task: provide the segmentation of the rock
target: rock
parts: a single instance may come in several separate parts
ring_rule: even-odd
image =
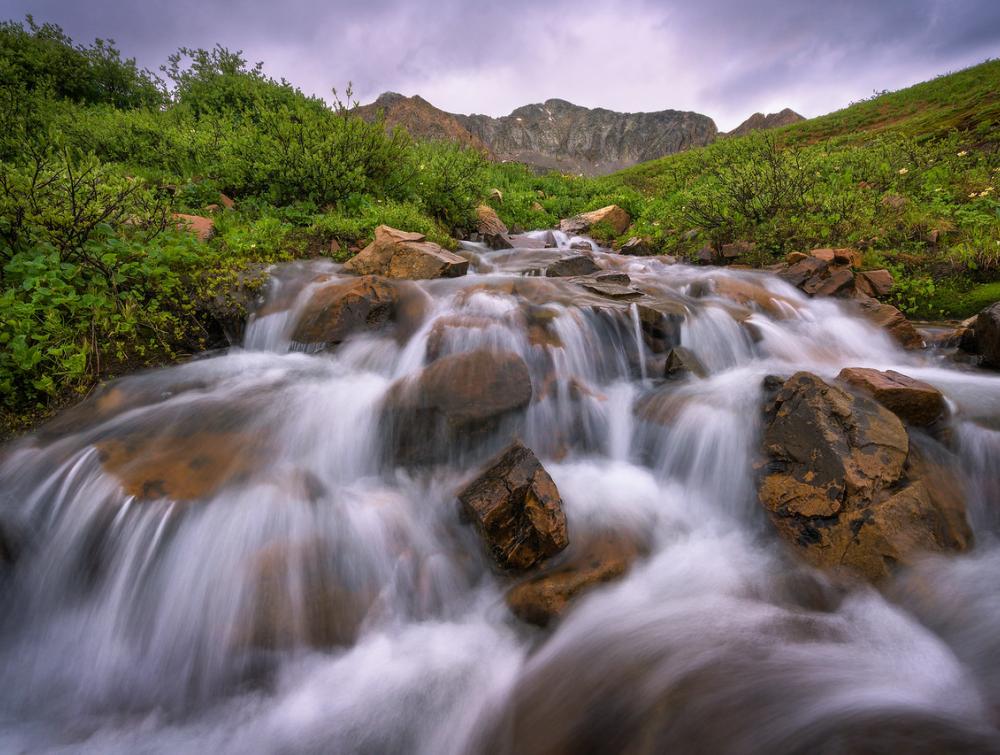
[[[792,299],[772,292],[755,280],[726,276],[718,276],[711,281],[711,285],[703,288],[699,286],[692,286],[691,296],[703,296],[708,293],[713,293],[730,299],[742,305],[755,307],[765,312],[770,316],[777,319],[785,319],[790,313],[799,309],[799,304]]]
[[[929,384],[914,379],[893,370],[883,371],[867,368],[845,368],[838,374],[838,379],[845,382],[869,395],[909,424],[924,427],[933,424],[945,411],[945,401],[941,392]]]
[[[584,251],[593,252],[593,245],[588,241],[579,240],[581,241],[576,241],[570,244],[570,249]]]
[[[716,249],[709,245],[706,245],[699,250],[695,255],[695,260],[698,264],[705,265],[709,265],[722,264],[721,256]]]
[[[667,354],[664,372],[664,377],[668,379],[682,378],[692,374],[703,379],[707,374],[707,370],[694,353],[690,350],[681,346],[674,346]]]
[[[234,209],[235,205],[234,200],[223,193],[219,193],[219,202],[224,208],[229,209]]]
[[[469,264],[467,260],[431,242],[422,234],[405,232],[383,225],[375,229],[375,240],[345,264],[345,269],[359,275],[383,275],[390,278],[409,279],[426,279],[461,276],[466,274]]]
[[[557,488],[532,451],[519,442],[515,442],[490,462],[485,470],[457,495],[465,515],[475,526],[496,563],[503,569],[526,569],[563,550],[569,543],[562,502]]]
[[[364,579],[357,568],[339,568],[332,545],[317,538],[305,542],[277,543],[262,550],[256,555],[252,565],[254,585],[252,607],[243,625],[246,633],[245,642],[253,647],[272,650],[301,646],[326,648],[349,646],[354,643],[362,623],[377,594],[373,580]]]
[[[292,340],[306,344],[318,344],[335,345],[342,342],[353,333],[383,328],[395,319],[400,301],[401,285],[377,276],[365,275],[359,277],[340,280],[317,289],[301,312],[292,334]]]
[[[729,133],[730,136],[743,136],[754,131],[783,127],[806,119],[788,107],[778,112],[766,114],[756,112]]]
[[[637,312],[644,343],[649,349],[652,354],[662,354],[680,344],[681,327],[687,314],[684,306],[675,302],[663,301],[647,301],[636,304]]]
[[[565,614],[572,601],[593,588],[624,576],[642,549],[635,539],[614,531],[591,536],[579,543],[575,543],[563,554],[569,558],[560,558],[559,563],[543,567],[541,572],[512,587],[506,594],[506,602],[513,613],[523,621],[542,627]]]
[[[724,260],[733,260],[755,251],[756,245],[750,242],[742,241],[721,245],[720,254]]]
[[[487,205],[479,205],[477,209],[477,231],[482,237],[485,243],[492,249],[508,249],[513,248],[506,225],[502,222],[496,212]]]
[[[605,224],[611,227],[615,234],[619,235],[625,232],[631,223],[631,219],[627,212],[616,205],[610,205],[599,209],[578,215],[570,219],[560,221],[560,230],[571,235],[579,235],[585,233],[597,224]]]
[[[531,209],[533,212],[540,213],[545,212],[545,207],[537,201],[533,201],[531,205]]]
[[[839,265],[845,265],[851,267],[860,267],[862,260],[862,256],[860,252],[854,249],[848,248],[820,248],[809,251],[809,255],[822,261]]]
[[[800,252],[790,252],[786,257],[786,262],[791,265],[806,259],[810,256]]]
[[[543,242],[544,248],[557,248],[558,244],[553,232],[551,231],[547,231],[543,238]]]
[[[935,506],[924,480],[904,476],[911,441],[898,417],[868,397],[853,396],[809,373],[799,372],[783,383],[765,412],[763,446],[766,462],[759,480],[758,495],[778,531],[812,565],[824,568],[846,567],[875,582],[886,577],[897,564],[905,564],[921,552],[952,549],[959,540],[950,533],[949,518]]]
[[[628,256],[651,256],[653,252],[651,245],[648,239],[633,236],[624,244],[619,248],[617,253]]]
[[[834,268],[827,268],[827,275],[814,277],[806,281],[801,287],[804,292],[812,296],[845,296],[854,291],[854,274],[847,268],[832,269]]]
[[[882,270],[864,271],[857,274],[855,282],[859,291],[868,296],[875,298],[880,298],[888,295],[892,290],[894,283],[891,273],[883,268]]]
[[[622,272],[615,272],[599,272],[594,275],[594,280],[600,283],[617,284],[615,285],[627,286],[631,284],[631,279],[629,275]]]
[[[982,356],[982,364],[987,367],[1000,368],[1000,302],[996,302],[983,309],[977,316],[975,323],[975,339],[977,351]]]
[[[208,241],[215,234],[215,224],[212,219],[200,216],[178,213],[174,213],[173,216],[177,230],[186,230],[192,233],[202,242]]]
[[[496,188],[493,188],[490,193],[490,198],[502,204],[503,202],[503,195],[500,189]]]
[[[622,300],[637,299],[643,297],[643,292],[631,288],[613,283],[602,282],[595,280],[592,281],[584,279],[579,281],[580,285],[586,289],[601,296],[616,300]]]
[[[414,378],[404,378],[393,385],[387,393],[384,411],[394,458],[405,464],[420,464],[432,462],[453,446],[474,447],[491,436],[501,421],[523,409],[530,403],[533,391],[529,371],[522,358],[515,353],[480,350],[444,356],[432,363]]]
[[[801,288],[808,280],[824,275],[828,269],[830,264],[814,257],[807,257],[792,264],[784,270],[778,273],[779,277],[794,286]]]
[[[914,327],[897,308],[863,295],[857,298],[861,313],[872,323],[884,329],[905,349],[921,349],[924,345],[923,339]]]
[[[263,263],[252,263],[228,276],[210,279],[209,284],[198,287],[200,294],[193,302],[209,336],[209,345],[216,347],[242,344],[248,316],[255,311],[259,299],[268,283],[270,266]]]
[[[600,269],[590,256],[578,255],[558,260],[549,265],[546,271],[546,277],[569,277],[587,275],[600,271]]]

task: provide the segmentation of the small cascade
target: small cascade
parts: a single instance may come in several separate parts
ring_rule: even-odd
[[[940,353],[907,353],[841,301],[812,299],[767,273],[676,265],[594,249],[592,276],[545,277],[553,261],[581,253],[564,232],[535,231],[503,251],[464,241],[468,275],[431,281],[388,281],[376,304],[346,308],[350,327],[314,333],[302,326],[323,294],[357,281],[332,262],[295,263],[273,269],[266,294],[248,321],[242,348],[114,381],[0,455],[0,752],[344,752],[489,753],[616,751],[651,741],[677,752],[772,753],[881,751],[1000,752],[1000,595],[995,574],[1000,551],[1000,377],[950,365]],[[757,499],[765,378],[805,370],[832,381],[845,366],[896,369],[943,392],[949,411],[937,424],[909,433],[914,448],[937,448],[943,438],[957,454],[976,547],[969,555],[930,558],[878,590],[829,577],[792,558]],[[516,621],[504,600],[514,578],[498,571],[457,509],[456,491],[515,437],[535,452],[561,493],[572,550],[614,536],[635,544],[636,561],[581,598],[563,619],[541,630]],[[691,355],[693,369],[664,378],[669,350]],[[613,273],[614,288],[590,285]]]

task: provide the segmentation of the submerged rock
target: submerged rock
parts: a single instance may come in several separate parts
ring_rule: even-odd
[[[419,464],[434,461],[441,452],[454,447],[469,448],[489,438],[502,420],[525,408],[532,399],[532,386],[527,364],[515,353],[478,350],[445,356],[435,361],[414,378],[403,378],[389,389],[384,408],[394,456],[402,464]]]
[[[668,379],[675,379],[693,375],[704,378],[707,374],[707,370],[695,354],[691,350],[681,346],[675,346],[667,353],[663,376]]]
[[[543,627],[565,614],[573,600],[599,585],[616,580],[624,576],[644,548],[634,538],[614,531],[592,535],[569,547],[558,561],[542,567],[541,571],[508,590],[505,600],[512,612],[523,621]]]
[[[381,275],[391,278],[416,280],[461,276],[467,274],[468,260],[444,249],[436,243],[427,241],[423,234],[406,232],[383,225],[376,228],[374,241],[345,264],[345,269],[359,275]]]
[[[944,397],[939,390],[928,384],[914,379],[893,370],[883,371],[867,368],[844,368],[837,377],[839,379],[866,393],[908,423],[917,426],[927,426],[936,421],[945,411]]]
[[[489,463],[484,471],[458,494],[464,514],[475,526],[496,563],[503,569],[526,569],[563,550],[569,543],[564,512],[558,489],[532,451],[519,442],[515,442]]]
[[[567,234],[574,235],[584,234],[594,226],[600,224],[607,224],[618,236],[626,231],[631,223],[631,218],[625,210],[616,205],[610,205],[593,211],[581,214],[569,219],[560,220],[559,229]]]
[[[861,312],[869,321],[885,330],[905,349],[911,350],[924,348],[924,341],[921,335],[900,310],[893,306],[862,295],[856,297]]]
[[[591,257],[584,255],[577,255],[560,259],[554,262],[548,266],[545,273],[547,277],[568,277],[588,275],[599,271],[600,269]]]
[[[782,384],[765,412],[763,447],[766,463],[758,483],[758,495],[780,535],[792,544],[809,563],[824,568],[847,567],[874,581],[887,577],[896,564],[904,564],[923,551],[938,551],[964,547],[967,538],[955,530],[956,522],[964,520],[964,508],[958,500],[959,514],[943,512],[922,478],[903,475],[910,450],[910,439],[899,417],[871,399],[850,394],[807,372],[798,372]]]

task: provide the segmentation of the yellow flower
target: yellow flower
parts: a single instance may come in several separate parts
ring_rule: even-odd
[[[899,169],[898,173],[900,174],[898,175],[905,175],[908,173],[908,169],[904,167],[904,168]]]
[[[973,192],[969,194],[969,198],[974,198],[978,196],[977,192]]]
[[[962,157],[966,156],[969,153],[965,150],[962,150],[957,153],[957,156]]]

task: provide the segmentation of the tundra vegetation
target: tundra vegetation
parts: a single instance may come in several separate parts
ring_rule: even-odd
[[[993,61],[894,93],[883,93],[832,114],[773,131],[726,139],[600,178],[534,173],[522,165],[490,163],[482,153],[447,142],[415,142],[405,132],[357,117],[350,87],[328,105],[225,48],[178,50],[155,74],[122,57],[111,40],[78,45],[57,26],[29,19],[0,26],[0,435],[28,425],[115,374],[179,359],[221,343],[218,309],[246,304],[267,264],[320,255],[343,261],[369,240],[380,223],[422,233],[447,247],[476,227],[476,206],[488,202],[512,228],[549,228],[565,217],[613,203],[627,209],[634,223],[623,236],[597,226],[593,234],[611,245],[642,236],[655,252],[691,258],[705,245],[747,240],[756,244],[750,263],[766,266],[790,252],[820,246],[853,246],[864,251],[867,263],[894,272],[896,304],[913,316],[933,318],[967,316],[1000,294],[1000,61]],[[177,214],[211,219],[212,234],[195,235]]]

